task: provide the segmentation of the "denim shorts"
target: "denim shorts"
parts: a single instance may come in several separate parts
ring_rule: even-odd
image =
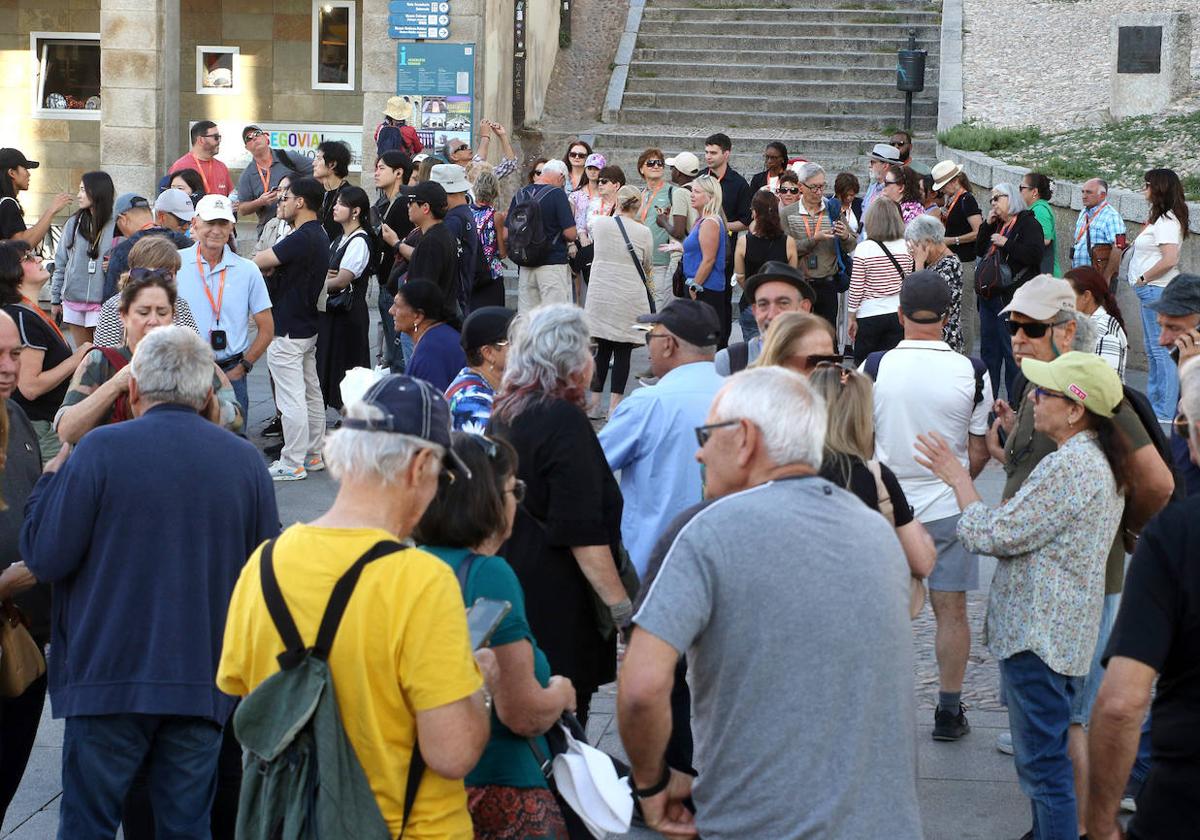
[[[937,558],[934,568],[927,580],[927,585],[930,591],[963,592],[979,589],[979,556],[967,551],[959,540],[956,529],[960,516],[954,516],[923,523],[935,543]]]

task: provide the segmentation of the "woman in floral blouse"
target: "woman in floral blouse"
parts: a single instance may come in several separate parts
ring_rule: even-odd
[[[909,252],[914,258],[915,270],[929,269],[937,273],[946,281],[951,293],[951,302],[943,332],[943,340],[957,352],[965,352],[965,343],[961,322],[961,305],[963,289],[962,265],[958,257],[945,245],[944,236],[945,230],[941,221],[932,215],[924,214],[908,223],[905,232],[905,239]]]
[[[990,590],[986,628],[989,648],[1000,661],[1018,774],[1023,790],[1033,798],[1034,837],[1076,840],[1078,831],[1073,769],[1067,748],[1073,678],[1087,675],[1098,635],[1103,601],[1106,559],[1124,510],[1125,445],[1111,418],[1124,397],[1117,373],[1097,355],[1072,351],[1048,362],[1025,358],[1021,371],[1034,386],[1034,426],[1060,447],[1041,461],[1014,497],[997,509],[984,505],[967,471],[942,438],[935,434],[918,436],[916,460],[952,487],[962,510],[957,535],[968,550],[998,558]]]

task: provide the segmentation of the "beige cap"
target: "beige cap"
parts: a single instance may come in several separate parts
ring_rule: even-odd
[[[1041,274],[1029,280],[1017,289],[1009,305],[1003,308],[1000,313],[1016,312],[1039,321],[1052,319],[1060,310],[1076,310],[1075,293],[1067,280],[1047,274]]]
[[[699,158],[691,152],[684,151],[671,158],[666,158],[666,164],[674,168],[683,174],[689,176],[694,176],[698,174],[700,167]]]

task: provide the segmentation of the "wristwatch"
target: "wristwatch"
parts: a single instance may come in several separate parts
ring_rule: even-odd
[[[244,357],[238,362],[244,369],[246,373],[249,373],[253,370],[254,364]]]
[[[632,771],[629,777],[629,784],[634,797],[637,799],[647,799],[656,796],[664,791],[667,787],[670,781],[671,773],[670,767],[664,761],[662,774],[659,780],[653,786],[646,788],[637,788],[634,781]]]

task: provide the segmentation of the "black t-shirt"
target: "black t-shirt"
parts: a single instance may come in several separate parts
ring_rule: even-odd
[[[27,229],[20,206],[16,200],[10,197],[0,198],[0,240],[12,239],[15,234],[23,232]]]
[[[319,324],[317,302],[325,282],[329,263],[330,240],[320,221],[313,220],[303,224],[274,245],[272,249],[281,264],[277,269],[272,298],[275,335],[296,339],[309,338],[317,335]]]
[[[1152,767],[1137,801],[1138,809],[1130,825],[1131,834],[1146,840],[1194,837],[1200,822],[1200,662],[1200,508],[1200,498],[1192,497],[1166,507],[1143,531],[1127,574],[1120,609],[1104,657],[1105,665],[1112,656],[1128,657],[1155,669],[1160,674],[1151,715]]]
[[[408,202],[404,194],[398,193],[395,199],[390,201],[385,195],[373,207],[376,224],[375,230],[377,241],[383,243],[381,229],[384,223],[392,229],[401,241],[412,231],[413,225],[408,216]],[[386,284],[394,266],[396,257],[394,249],[384,245],[381,249],[377,274],[381,285]]]
[[[23,347],[44,352],[42,371],[50,370],[70,358],[72,351],[66,341],[45,319],[26,306],[19,304],[6,304],[2,308],[16,321]],[[13,400],[23,409],[31,421],[52,421],[63,402],[72,377],[67,376],[59,385],[31,401],[23,396],[19,388],[13,393]]]
[[[964,264],[974,262],[976,255],[976,246],[974,242],[956,245],[952,241],[952,237],[970,234],[972,229],[968,218],[982,215],[979,205],[973,194],[967,191],[954,203],[946,219],[945,228],[946,244],[959,258]]]
[[[835,484],[844,488],[856,496],[872,509],[878,511],[879,501],[876,483],[873,475],[865,463],[857,457],[847,456],[838,458],[826,458],[819,475]],[[913,521],[913,511],[895,474],[885,464],[880,464],[882,482],[887,490],[893,509],[894,527],[901,527]]]
[[[461,246],[453,233],[444,222],[433,225],[426,231],[415,248],[409,264],[407,281],[426,280],[434,283],[443,291],[445,311],[441,315],[448,320],[458,313],[459,264],[462,257]]]

